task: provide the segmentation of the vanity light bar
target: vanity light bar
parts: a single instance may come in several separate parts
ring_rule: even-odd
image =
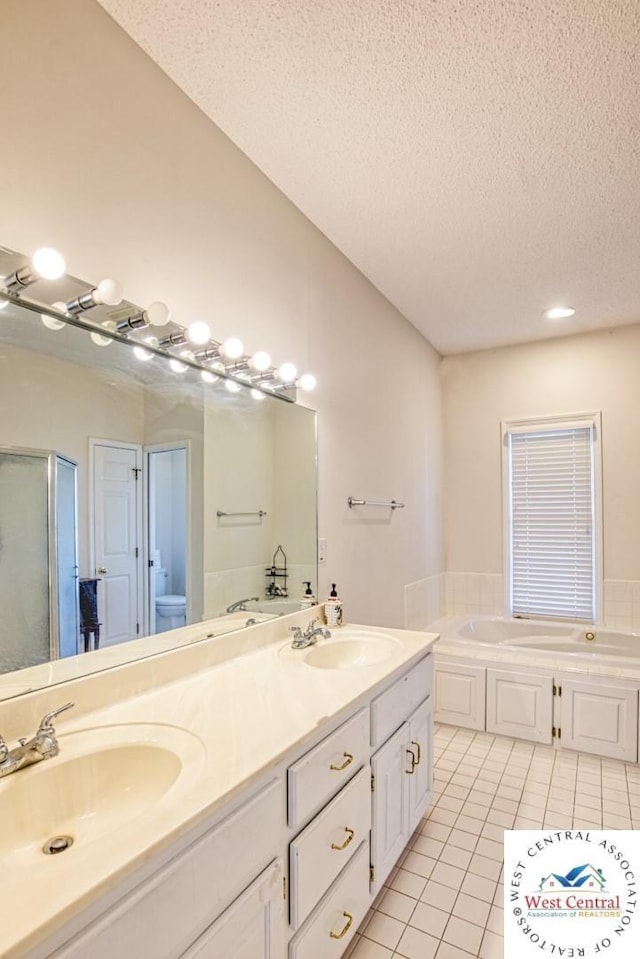
[[[257,351],[254,358],[244,353],[244,347],[239,339],[231,337],[221,343],[211,340],[208,324],[199,319],[185,327],[173,322],[178,329],[161,338],[134,339],[131,335],[145,333],[152,327],[166,326],[171,318],[166,304],[156,301],[143,310],[132,306],[130,316],[112,317],[101,322],[84,321],[82,314],[98,306],[118,306],[124,298],[120,284],[112,279],[104,279],[97,285],[66,301],[49,305],[22,296],[24,289],[41,278],[52,280],[65,276],[66,266],[61,254],[50,248],[41,248],[34,253],[30,263],[22,266],[0,282],[0,304],[9,302],[40,314],[45,325],[53,330],[69,325],[88,331],[96,344],[103,346],[114,340],[134,343],[147,360],[155,355],[173,361],[173,368],[198,370],[206,381],[221,378],[242,388],[249,388],[253,394],[274,395],[289,402],[296,402],[281,392],[295,389],[312,390],[317,383],[312,373],[303,374],[300,378],[292,363],[284,363],[278,368],[271,366],[270,357],[263,351]],[[183,346],[188,342],[203,348],[195,353],[181,353],[179,359],[168,352],[172,347]],[[212,360],[218,361],[213,368],[205,364]]]

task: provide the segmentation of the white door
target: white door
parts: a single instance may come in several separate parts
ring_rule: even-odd
[[[410,779],[409,784],[409,834],[415,830],[431,801],[433,777],[432,766],[432,702],[430,697],[413,713],[409,720],[409,760]]]
[[[561,683],[560,746],[634,763],[637,758],[638,704],[638,689],[633,687],[606,685],[601,681],[596,684],[563,679]]]
[[[93,441],[93,520],[95,575],[100,579],[99,590],[100,646],[110,646],[141,636],[142,593],[141,506],[141,447],[132,445],[115,445]]]
[[[488,668],[486,683],[486,731],[541,743],[550,744],[552,740],[553,712],[553,682],[551,677],[509,670],[500,670]]]
[[[404,848],[409,836],[408,815],[409,771],[411,767],[409,749],[409,726],[406,722],[371,758],[371,767],[373,778],[371,846],[371,861],[373,869],[372,891],[380,889]]]
[[[182,959],[280,959],[285,953],[285,903],[283,893],[283,873],[281,861],[276,859],[258,878],[183,955]]]

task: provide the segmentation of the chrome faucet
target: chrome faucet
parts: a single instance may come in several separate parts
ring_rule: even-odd
[[[41,721],[35,735],[29,740],[22,738],[18,740],[18,745],[11,750],[0,735],[0,779],[32,764],[57,756],[59,752],[59,746],[52,723],[54,718],[75,705],[70,702],[46,714]]]
[[[305,648],[317,642],[318,637],[330,638],[331,634],[329,630],[320,626],[316,626],[317,620],[312,619],[304,632],[299,626],[290,627],[290,630],[293,634],[292,648],[296,649]]]
[[[232,603],[226,608],[226,613],[232,613],[238,611],[246,611],[247,609],[246,604],[250,602],[259,602],[259,596],[253,596],[255,597],[250,597],[239,600]]]

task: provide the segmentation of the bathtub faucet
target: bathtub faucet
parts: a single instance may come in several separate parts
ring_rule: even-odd
[[[232,613],[238,611],[246,611],[247,609],[246,604],[250,602],[259,602],[259,596],[253,596],[255,597],[250,597],[239,600],[232,603],[226,608],[226,613]]]

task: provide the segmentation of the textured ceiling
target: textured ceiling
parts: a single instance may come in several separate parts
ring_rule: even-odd
[[[100,0],[101,4],[191,98],[443,354],[640,322],[640,2],[634,0],[226,0]],[[570,303],[578,312],[572,320],[552,323],[541,316],[546,307]]]

